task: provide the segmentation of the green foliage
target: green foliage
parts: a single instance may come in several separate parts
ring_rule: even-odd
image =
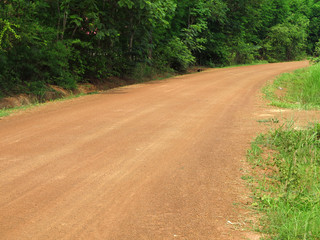
[[[315,48],[315,43],[319,41],[320,37],[320,2],[316,1],[310,6],[310,11],[309,18],[310,22],[308,30],[308,47],[307,45],[308,54],[313,55],[313,52]]]
[[[307,31],[306,33],[309,21],[304,15],[292,15],[287,19],[285,23],[278,24],[272,27],[269,32],[265,42],[264,46],[269,57],[271,61],[277,60],[284,61],[293,60],[298,59],[305,56],[306,45]]]
[[[4,20],[0,18],[0,25],[2,29],[0,32],[0,52],[3,51],[4,51],[10,47],[13,47],[12,42],[17,39],[20,39],[20,37],[16,32],[14,29],[14,28],[18,28],[19,26],[15,24],[11,24],[8,20]]]
[[[269,100],[271,100],[271,104],[273,105],[285,107],[296,108],[310,109],[311,108],[320,108],[320,64],[316,64],[304,69],[297,70],[293,73],[286,73],[277,78],[273,83],[268,85],[264,88],[264,92]],[[279,96],[279,90],[281,94]],[[278,92],[278,95],[275,93]]]
[[[255,45],[251,43],[246,43],[243,39],[239,39],[234,43],[233,52],[231,56],[231,63],[234,64],[243,64],[252,63],[256,60],[258,59],[260,46]]]
[[[181,72],[186,71],[187,67],[192,64],[195,60],[194,56],[192,55],[191,50],[187,47],[185,43],[183,43],[178,37],[174,37],[168,44],[166,48],[164,48],[164,53],[166,54],[165,59],[171,68],[175,69],[177,71]]]
[[[316,64],[320,62],[320,41],[319,41],[315,43],[314,46],[314,51],[312,59],[311,58],[312,63]]]
[[[41,96],[49,84],[56,84],[69,89],[75,88],[77,82],[88,82],[115,76],[146,75],[170,68],[176,71],[184,71],[192,64],[215,66],[227,66],[233,64],[245,64],[262,60],[277,61],[298,59],[304,56],[307,49],[309,54],[313,52],[319,39],[319,2],[311,0],[256,0],[252,1],[240,0],[113,0],[106,1],[90,0],[54,0],[46,1],[34,0],[30,1],[15,0],[13,1],[0,1],[0,91],[2,96],[24,92],[31,92]],[[138,74],[138,69],[146,73]]]
[[[260,170],[252,172],[255,176],[250,178],[253,192],[254,206],[264,214],[261,220],[262,231],[268,234],[269,239],[308,239],[315,240],[320,239],[320,206],[319,202],[320,196],[320,146],[319,142],[320,130],[320,125],[316,124],[305,130],[295,130],[290,123],[267,133],[257,138],[248,152],[248,158],[253,166],[258,166],[265,171],[262,175]]]

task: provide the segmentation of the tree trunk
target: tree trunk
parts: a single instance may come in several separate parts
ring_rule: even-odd
[[[148,55],[148,59],[150,60],[152,59],[153,47],[152,48],[153,40],[153,30],[151,30],[149,40],[149,44]]]
[[[63,26],[61,36],[61,40],[63,40],[66,27],[66,26],[68,15],[67,11],[65,9],[64,13]]]
[[[72,40],[74,36],[76,31],[77,31],[78,27],[79,26],[76,26],[73,31],[71,37]]]
[[[60,21],[61,23],[60,19],[61,21],[60,16],[60,4],[59,0],[57,2],[58,17],[57,32],[57,42],[59,40],[60,36]]]
[[[132,60],[132,55],[133,43],[134,39],[135,31],[133,23],[133,17],[130,18],[131,32],[129,42],[129,52],[130,54],[129,59]]]

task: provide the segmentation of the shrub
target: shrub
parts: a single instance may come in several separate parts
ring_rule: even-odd
[[[184,44],[180,38],[176,37],[175,37],[169,41],[167,46],[163,49],[162,56],[163,60],[173,69],[179,72],[183,72],[186,71],[187,67],[193,63],[195,62],[195,58],[192,54],[188,47]]]
[[[265,171],[254,171],[254,177],[252,182],[254,205],[258,211],[263,212],[263,217],[261,220],[262,231],[269,235],[268,239],[285,239],[296,240],[301,239],[320,240],[320,206],[319,202],[320,192],[320,163],[319,159],[320,153],[320,143],[319,145],[320,128],[320,124],[315,124],[306,130],[297,130],[293,129],[292,124],[287,124],[258,137],[252,145],[252,149],[248,151],[248,158],[254,167],[258,166]]]

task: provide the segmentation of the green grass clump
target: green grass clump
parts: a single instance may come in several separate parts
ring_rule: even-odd
[[[30,108],[34,108],[33,107],[41,105],[42,104],[36,103],[32,104],[11,108],[6,108],[0,109],[0,120],[3,117],[9,116],[10,114],[24,110],[26,110]]]
[[[45,105],[50,102],[56,102],[63,101],[71,99],[76,98],[87,95],[91,95],[98,94],[98,92],[92,92],[87,94],[83,93],[77,94],[76,95],[72,95],[62,98],[60,98],[41,103],[37,102],[27,105],[20,106],[11,108],[4,108],[0,109],[0,119],[3,117],[5,117],[17,112],[29,109],[33,109],[32,108]]]
[[[237,67],[248,66],[257,65],[268,64],[269,62],[265,60],[256,60],[254,61],[250,62],[252,63],[240,64],[233,64],[226,66],[220,67],[223,68],[232,68]]]
[[[320,130],[320,124],[315,124],[306,130],[295,130],[290,124],[281,126],[281,127],[266,134],[257,137],[248,153],[248,159],[253,167],[252,177],[250,182],[253,192],[253,206],[257,211],[262,213],[261,221],[259,230],[268,235],[267,239],[280,240],[286,239],[291,240],[301,239],[310,240],[320,240]]]
[[[292,73],[286,73],[275,79],[273,83],[266,86],[263,91],[266,96],[266,98],[270,100],[272,105],[279,107],[291,108],[310,109],[320,109],[320,64],[316,64],[311,66],[307,68],[297,70]]]
[[[11,112],[11,111],[7,109],[0,109],[0,119],[2,117],[9,116]]]

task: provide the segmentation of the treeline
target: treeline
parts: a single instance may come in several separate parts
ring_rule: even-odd
[[[121,76],[142,77],[171,70],[183,72],[191,65],[223,66],[235,64],[250,63],[254,61],[265,60],[270,62],[296,60],[312,54],[319,40],[320,28],[320,1],[316,0],[0,0],[0,97],[23,92],[40,94],[44,92],[48,84],[54,84],[69,89],[75,88],[78,82],[106,79],[111,76]]]

